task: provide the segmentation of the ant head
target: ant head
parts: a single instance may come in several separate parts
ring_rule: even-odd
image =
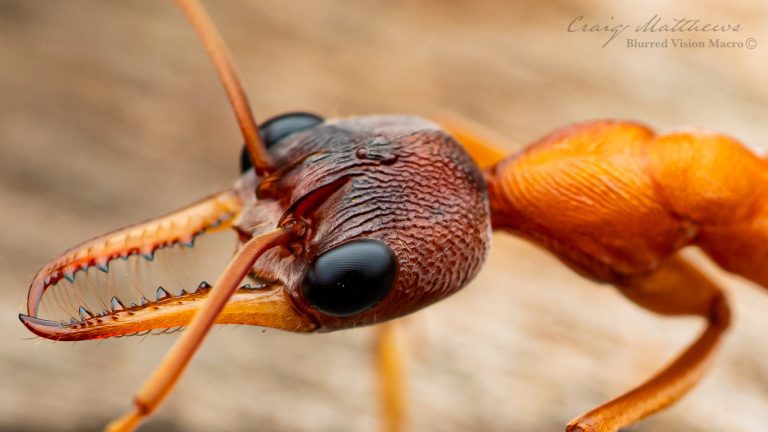
[[[439,300],[461,288],[476,274],[486,253],[490,229],[488,203],[485,183],[480,172],[460,145],[433,123],[418,118],[405,116],[375,116],[326,121],[307,113],[294,113],[273,118],[261,126],[261,135],[274,161],[276,170],[266,177],[257,177],[247,163],[236,188],[245,207],[233,225],[244,241],[267,230],[288,218],[300,221],[307,229],[288,254],[272,251],[258,260],[253,269],[253,276],[282,286],[297,311],[313,320],[322,331],[370,324],[407,314]]]

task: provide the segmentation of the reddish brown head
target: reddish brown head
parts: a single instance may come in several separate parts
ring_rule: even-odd
[[[109,301],[109,286],[96,286],[89,295],[112,307],[99,316],[88,306],[84,315],[68,324],[49,321],[36,317],[43,293],[60,281],[105,269],[113,259],[153,255],[157,249],[190,243],[198,234],[233,227],[242,241],[270,230],[287,219],[300,220],[306,230],[288,247],[272,249],[256,261],[251,276],[254,280],[240,288],[216,322],[250,324],[299,331],[328,331],[380,322],[408,314],[446,297],[464,286],[478,271],[488,248],[490,224],[486,185],[477,167],[459,144],[433,123],[409,116],[374,116],[325,121],[318,119],[298,126],[285,116],[264,124],[261,131],[276,169],[269,175],[259,176],[248,168],[232,189],[167,216],[97,238],[68,251],[50,262],[32,282],[28,315],[21,319],[33,332],[48,338],[73,340],[108,337],[186,324],[207,292],[206,288],[171,292],[166,287],[153,301],[119,299]]]
[[[311,316],[326,330],[370,324],[404,315],[435,302],[456,291],[469,281],[479,269],[487,250],[490,228],[486,188],[482,175],[460,145],[434,124],[415,117],[399,116],[371,116],[329,121],[290,136],[270,149],[278,168],[276,181],[259,190],[259,196],[278,200],[280,211],[285,211],[312,194],[328,195],[310,217],[310,231],[302,241],[302,250],[290,258],[265,257],[256,264],[264,263],[269,272],[283,283],[298,309]],[[253,199],[253,187],[259,180],[246,174],[239,186],[243,199],[252,199],[235,227],[245,231],[266,222],[259,201]],[[357,286],[344,286],[343,270],[362,273],[390,266],[393,275],[384,286],[376,287],[380,281],[363,277]],[[337,283],[325,287],[314,279],[323,278],[326,285],[333,281],[333,275],[314,275],[318,272],[336,272]],[[382,245],[378,248],[363,241],[374,240]],[[391,255],[392,264],[387,265],[387,252]],[[324,254],[330,262],[317,261]],[[378,297],[370,293],[379,290]]]

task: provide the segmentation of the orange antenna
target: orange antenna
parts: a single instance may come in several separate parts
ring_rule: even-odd
[[[244,92],[229,53],[219,33],[201,4],[196,0],[176,0],[177,5],[185,13],[194,29],[200,38],[221,80],[230,101],[255,170],[258,174],[262,175],[273,171],[271,159],[258,133],[258,126],[253,116],[250,105]]]

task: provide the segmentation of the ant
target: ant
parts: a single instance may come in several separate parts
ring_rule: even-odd
[[[570,432],[609,432],[632,424],[676,402],[702,378],[730,322],[730,309],[723,290],[678,253],[683,247],[697,245],[722,268],[768,288],[768,202],[760,192],[768,187],[768,163],[728,136],[696,131],[660,135],[640,123],[602,119],[560,128],[510,157],[474,134],[457,126],[443,127],[421,118],[394,115],[326,119],[311,113],[288,113],[257,125],[221,37],[202,8],[195,0],[177,0],[208,52],[224,86],[244,138],[241,178],[229,189],[167,215],[94,238],[60,254],[43,267],[32,281],[22,322],[31,332],[48,339],[70,341],[116,337],[159,329],[187,327],[170,352],[135,395],[132,409],[106,427],[114,431],[131,431],[156,410],[169,393],[214,324],[245,324],[298,332],[324,332],[378,324],[387,427],[390,431],[402,428],[399,369],[390,321],[416,311],[459,291],[480,271],[494,229],[518,235],[544,247],[583,277],[611,285],[636,304],[657,314],[702,317],[707,325],[701,335],[664,369],[636,388],[572,420],[565,429]],[[160,286],[153,301],[142,296],[136,305],[113,295],[102,314],[80,305],[78,318],[67,322],[45,319],[38,314],[45,293],[93,268],[107,272],[113,260],[142,256],[151,261],[158,249],[191,244],[200,234],[231,229],[238,233],[239,249],[216,281],[175,295]],[[248,277],[258,284],[243,283]]]

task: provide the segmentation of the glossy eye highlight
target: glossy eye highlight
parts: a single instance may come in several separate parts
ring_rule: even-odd
[[[345,243],[327,251],[315,258],[306,271],[300,288],[302,296],[313,307],[325,314],[340,317],[350,316],[364,311],[374,306],[386,296],[394,284],[397,273],[397,259],[390,247],[381,241],[370,239],[361,239]]]
[[[276,116],[269,119],[259,126],[259,132],[263,141],[265,146],[269,149],[282,139],[294,133],[309,129],[318,125],[324,122],[323,118],[315,114],[303,112],[293,112]],[[247,150],[244,145],[240,158],[241,166],[241,173],[245,172],[253,166]]]

